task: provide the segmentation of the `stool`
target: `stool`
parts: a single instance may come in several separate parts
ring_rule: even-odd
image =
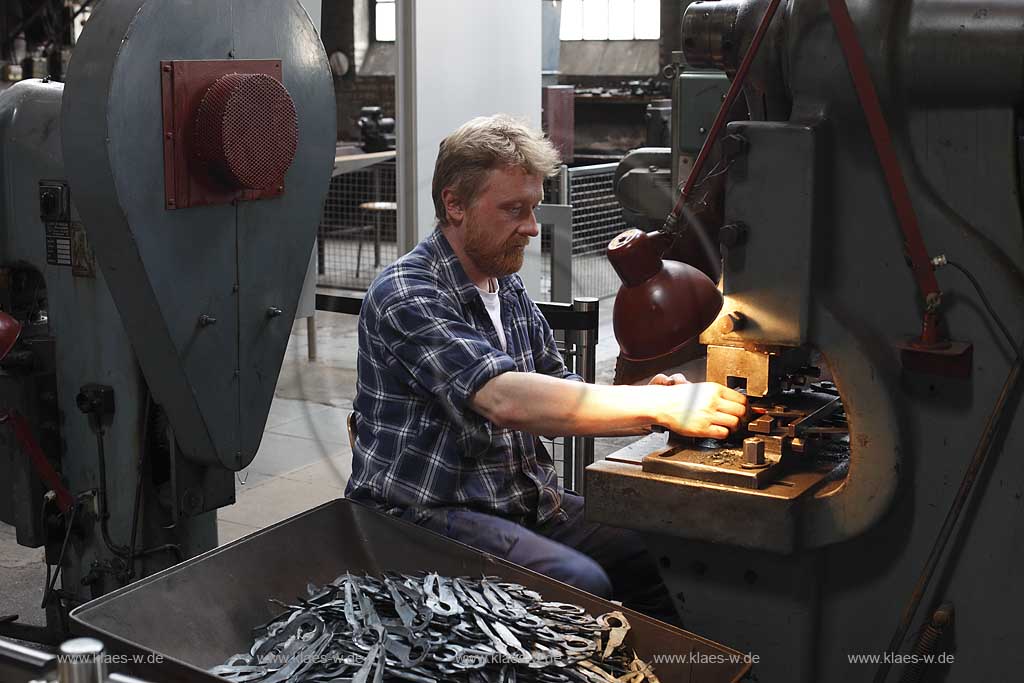
[[[383,212],[397,212],[397,203],[389,201],[373,201],[363,203],[359,205],[359,209],[366,212],[373,216],[374,242],[374,268],[380,267],[380,218]]]
[[[342,238],[353,235],[357,236],[357,254],[355,275],[358,279],[361,266],[361,253],[364,236],[375,228],[371,225],[364,226],[333,228],[320,228],[317,237],[317,274],[322,275],[325,271],[325,240],[331,238]],[[380,251],[375,242],[375,252]]]

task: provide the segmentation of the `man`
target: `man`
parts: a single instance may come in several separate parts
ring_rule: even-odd
[[[353,473],[346,492],[350,498],[396,514],[485,551],[600,596],[615,599],[660,618],[675,621],[671,603],[644,545],[633,532],[585,522],[582,497],[561,489],[553,461],[535,436],[644,434],[655,424],[685,435],[725,438],[745,412],[745,396],[717,384],[687,384],[681,375],[655,378],[650,386],[594,386],[567,371],[546,321],[528,295],[518,274],[528,241],[539,234],[533,211],[542,200],[543,177],[557,172],[558,154],[542,134],[504,116],[472,119],[441,142],[431,187],[439,227],[427,238],[380,274],[367,293],[360,316],[357,393],[354,404],[357,420]]]

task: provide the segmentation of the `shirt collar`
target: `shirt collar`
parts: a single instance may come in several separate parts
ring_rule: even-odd
[[[437,227],[425,241],[429,249],[438,256],[441,272],[453,287],[461,302],[470,302],[479,298],[478,290],[475,285],[468,277],[461,263],[441,229]],[[522,280],[517,274],[498,278],[499,288],[499,294],[504,298],[526,290]]]

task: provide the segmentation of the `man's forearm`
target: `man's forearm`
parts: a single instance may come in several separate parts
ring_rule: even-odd
[[[651,425],[660,424],[664,396],[656,393],[666,387],[648,386],[602,386],[555,378],[537,373],[507,372],[492,379],[473,396],[473,409],[496,424],[552,437],[570,435],[596,436],[642,434],[649,430]]]

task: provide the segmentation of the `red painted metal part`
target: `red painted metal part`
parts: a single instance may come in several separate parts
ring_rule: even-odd
[[[839,40],[845,55],[848,67],[871,133],[872,138],[895,206],[903,234],[906,250],[911,260],[912,269],[927,310],[934,310],[937,306],[940,289],[936,279],[894,145],[866,59],[845,0],[829,0],[829,7]]]
[[[668,231],[678,220],[712,150],[727,122],[729,112],[740,93],[757,52],[776,12],[781,0],[771,0],[732,81],[729,89],[674,206],[663,230]]]
[[[55,493],[58,507],[62,513],[66,513],[74,503],[74,498],[65,486],[36,441],[27,420],[18,412],[12,410],[0,415],[0,422],[10,422],[13,428],[15,436],[24,451],[28,455],[37,474],[47,487]]]
[[[165,209],[175,209],[271,198],[282,194],[284,172],[291,163],[298,134],[294,105],[282,82],[281,60],[172,60],[161,62],[165,187]],[[242,78],[221,80],[235,73]],[[265,78],[273,79],[278,85],[272,87]],[[270,175],[276,175],[280,182],[271,182]]]
[[[609,245],[606,255],[623,283],[615,299],[613,317],[615,335],[620,347],[620,356],[630,361],[643,362],[661,358],[674,353],[690,342],[714,321],[723,306],[722,293],[705,274],[692,266],[677,261],[663,260],[660,255],[664,248],[655,235],[637,229],[621,233]]]

